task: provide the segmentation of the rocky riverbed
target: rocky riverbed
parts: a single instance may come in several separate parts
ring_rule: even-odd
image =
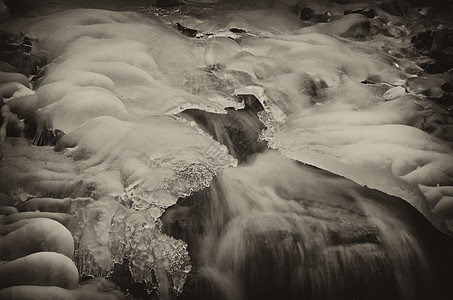
[[[444,1],[313,1],[309,0],[215,1],[96,1],[0,1],[0,92],[1,96],[0,163],[0,299],[424,299],[448,299],[452,297],[453,233],[453,7]]]

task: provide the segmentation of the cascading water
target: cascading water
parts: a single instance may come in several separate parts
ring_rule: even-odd
[[[190,255],[200,267],[199,274],[209,279],[220,299],[426,299],[438,292],[434,279],[435,275],[431,268],[422,244],[415,233],[401,220],[393,216],[390,210],[373,202],[383,200],[364,196],[355,190],[362,188],[347,180],[314,168],[297,164],[273,151],[258,155],[250,165],[224,172],[205,194],[200,239]],[[189,245],[195,242],[193,237],[188,239]]]
[[[258,156],[252,164],[228,171],[221,175],[216,183],[212,185],[205,200],[203,228],[198,247],[191,254],[200,264],[200,275],[207,277],[224,299],[426,299],[437,292],[432,270],[417,235],[400,220],[388,214],[385,208],[373,204],[374,199],[367,198],[354,191],[359,188],[354,183],[313,168],[299,165],[274,152],[269,152]]]
[[[258,147],[263,153],[238,153],[235,136],[229,131],[232,117],[240,136],[245,137],[239,144],[245,143],[253,150],[253,144],[259,144],[256,139],[262,127],[257,115],[260,105],[252,101],[243,111],[230,111],[227,115],[219,117],[208,113],[189,111],[181,114],[194,119],[205,128],[216,128],[212,136],[226,144],[230,152],[243,160],[242,166],[222,172],[207,190],[182,199],[162,216],[165,232],[188,242],[190,255],[197,268],[197,275],[202,278],[204,292],[200,294],[185,293],[182,299],[374,299],[419,299],[438,298],[442,293],[439,288],[438,271],[433,269],[430,255],[425,249],[425,242],[406,221],[410,213],[402,215],[394,210],[401,210],[399,200],[358,185],[351,181],[322,170],[289,160],[276,151],[265,150],[265,146]]]

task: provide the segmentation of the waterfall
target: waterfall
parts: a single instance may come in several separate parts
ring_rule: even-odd
[[[199,273],[208,279],[223,299],[414,299],[426,299],[435,292],[434,273],[427,260],[423,244],[409,226],[380,204],[384,196],[373,197],[361,195],[357,190],[364,189],[350,181],[315,168],[290,161],[277,152],[270,151],[258,155],[248,164],[222,173],[205,194],[203,201],[199,201],[198,209],[202,209],[202,232],[199,236],[198,245],[191,255],[200,266]]]

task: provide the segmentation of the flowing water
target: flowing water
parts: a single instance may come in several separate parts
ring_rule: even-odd
[[[451,251],[453,176],[452,123],[451,108],[405,87],[408,76],[424,75],[415,61],[420,58],[408,50],[411,35],[427,22],[425,18],[414,26],[411,14],[395,16],[377,6],[372,7],[383,16],[364,21],[364,15],[342,18],[344,10],[363,4],[316,1],[183,1],[183,5],[167,7],[156,1],[20,1],[10,4],[11,18],[2,24],[7,31],[28,35],[33,43],[32,58],[46,58],[49,63],[32,83],[37,102],[34,116],[39,140],[41,132],[58,129],[66,133],[54,148],[33,146],[17,141],[0,145],[8,158],[0,175],[1,191],[14,196],[17,202],[26,197],[85,198],[75,211],[71,231],[76,241],[76,262],[80,273],[111,277],[121,286],[117,271],[122,265],[134,283],[147,284],[149,299],[219,299],[232,300],[291,299],[449,299],[452,262]],[[305,22],[298,15],[305,5],[315,8],[317,21]],[[437,86],[452,80],[448,72],[428,78]]]
[[[186,299],[424,299],[441,297],[439,274],[434,268],[424,240],[414,227],[407,222],[413,212],[395,213],[406,209],[398,205],[399,200],[358,185],[351,181],[319,169],[289,160],[276,151],[261,149],[262,153],[250,154],[244,162],[236,168],[225,171],[216,178],[208,189],[181,200],[163,214],[164,232],[188,242],[190,256],[198,267],[197,274],[206,281],[202,293],[190,296]],[[211,123],[223,135],[213,135],[228,145],[232,143],[231,134],[226,133],[230,123],[220,118],[209,118],[197,117],[198,122]],[[257,116],[252,117],[247,110],[237,113],[235,125],[240,129],[258,135],[259,130],[249,125],[259,122]],[[191,117],[197,114],[190,112]]]

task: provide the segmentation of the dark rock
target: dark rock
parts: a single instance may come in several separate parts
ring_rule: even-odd
[[[184,2],[180,0],[152,0],[150,1],[149,1],[151,5],[158,7],[169,7],[176,6],[184,4]]]
[[[38,75],[42,68],[48,64],[47,58],[43,57],[45,58],[37,58],[33,63],[33,68],[31,72],[31,75]]]
[[[446,72],[450,69],[453,68],[453,47],[449,47],[432,53],[432,57],[435,59],[436,63],[427,67],[426,71],[430,73],[439,73]]]
[[[80,282],[84,282],[90,280],[94,278],[94,276],[85,274],[86,273],[83,273],[80,278]]]
[[[360,40],[366,38],[370,33],[371,25],[369,19],[360,14],[352,14],[341,17],[343,18],[337,20],[335,26],[333,22],[331,23],[335,30],[337,30],[339,35],[346,38],[354,39],[358,39]]]
[[[331,21],[331,14],[328,12],[326,12],[322,14],[316,14],[310,19],[314,22],[317,23],[327,23]]]
[[[409,92],[417,93],[421,93],[428,90],[438,86],[439,85],[435,82],[429,79],[420,77],[411,77],[406,80],[405,86],[406,88]]]
[[[20,44],[20,49],[27,53],[30,53],[32,49],[32,43],[31,39],[25,36],[21,45]]]
[[[306,20],[310,20],[314,15],[315,11],[312,9],[308,7],[304,7],[300,9],[299,15],[300,19],[306,21]]]
[[[444,91],[439,87],[434,87],[432,88],[422,92],[422,94],[430,98],[435,99],[439,99],[443,97],[444,93]]]
[[[432,46],[433,42],[433,32],[430,30],[426,30],[428,31],[420,32],[418,33],[411,38],[411,42],[414,46],[417,49],[430,50]]]
[[[220,143],[225,145],[228,149],[230,154],[241,162],[245,161],[253,154],[263,152],[266,148],[266,143],[257,140],[261,131],[265,128],[257,116],[257,112],[263,110],[261,103],[253,96],[249,95],[238,96],[244,100],[245,107],[243,110],[227,109],[228,114],[217,114],[195,109],[189,109],[182,112],[181,115],[194,121]]]
[[[24,0],[4,0],[5,5],[9,8],[9,12],[10,16],[19,16],[25,14],[35,8],[37,4],[36,1]]]
[[[135,299],[158,300],[157,285],[157,279],[154,273],[152,283],[148,284],[136,282],[133,282],[132,274],[130,270],[130,259],[124,258],[121,264],[115,262],[113,269],[111,273],[108,277],[108,279],[115,283],[125,294],[130,295]]]
[[[166,210],[160,219],[162,220],[163,226],[162,230],[173,237],[185,241],[189,246],[188,250],[192,260],[198,261],[198,246],[197,248],[198,241],[195,237],[201,236],[205,230],[200,222],[201,218],[199,211],[195,210],[195,212],[192,208],[176,204]]]
[[[0,60],[9,64],[13,66],[21,73],[27,76],[30,75],[32,67],[31,58],[32,44],[32,40],[26,36],[22,33],[16,34],[12,33],[0,32]]]
[[[431,51],[435,52],[449,47],[453,47],[453,30],[447,29],[443,30],[442,30],[434,32],[433,37],[431,49]]]
[[[428,30],[418,33],[412,37],[411,42],[417,50],[421,50],[422,53],[431,57],[433,61],[424,66],[420,65],[426,72],[433,73],[439,73],[447,71],[453,67],[453,30],[444,29],[442,30],[434,31]]]
[[[431,50],[431,55],[436,61],[435,65],[430,67],[429,72],[433,73],[444,72],[448,71],[449,69],[453,67],[453,30],[446,29],[444,30],[436,31],[433,36],[433,40]]]
[[[111,273],[110,278],[121,290],[125,291],[129,289],[131,285],[132,281],[132,274],[130,270],[129,261],[129,260],[125,258],[122,263],[123,264],[116,263],[114,264],[112,274]]]
[[[428,56],[424,56],[420,57],[416,57],[415,56],[414,61],[420,68],[424,69],[428,68],[436,63],[434,59]]]
[[[246,30],[245,30],[238,28],[230,28],[230,31],[234,33],[246,33]]]
[[[442,84],[441,87],[443,91],[448,92],[453,92],[453,85],[451,83],[447,82],[446,82]]]
[[[373,75],[369,75],[365,80],[360,83],[365,84],[372,84],[381,83],[382,81],[381,77],[380,76],[376,74],[371,74]]]
[[[0,2],[0,22],[4,21],[5,20],[9,17],[9,9],[5,4],[4,6],[3,2]]]
[[[378,8],[379,7],[386,12],[395,16],[405,16],[407,15],[408,5],[407,3],[401,0],[397,0],[395,1],[385,2],[378,4]]]
[[[188,28],[184,26],[179,23],[176,23],[175,27],[179,32],[188,37],[195,37],[198,31],[197,30]]]
[[[369,18],[374,18],[376,15],[375,11],[371,8],[363,8],[365,9],[352,10],[348,10],[344,11],[344,15],[355,13],[358,13],[363,15]]]
[[[45,145],[55,146],[57,143],[65,134],[64,132],[58,129],[53,130],[49,129],[46,129],[42,130],[41,134],[37,134],[33,140],[33,144],[37,146],[47,146]]]

